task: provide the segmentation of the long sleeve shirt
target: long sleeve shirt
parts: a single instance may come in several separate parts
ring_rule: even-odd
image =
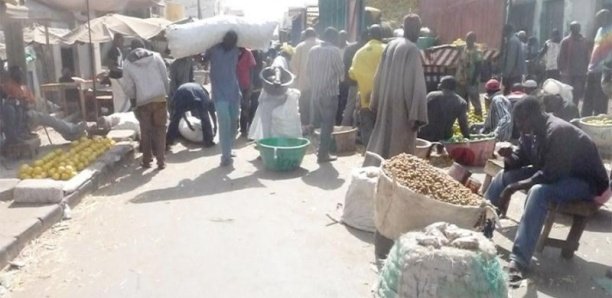
[[[576,36],[571,36],[571,35],[564,38],[561,43],[561,47],[558,59],[558,66],[562,74],[570,76],[586,76],[589,63],[589,48],[585,38],[580,35]]]
[[[496,137],[498,141],[509,141],[512,137],[512,132],[513,128],[511,112],[511,103],[501,92],[494,95],[491,104],[490,112],[488,114],[484,126],[483,133],[495,133]]]
[[[593,192],[593,197],[602,194],[608,187],[609,183],[608,176],[595,144],[584,132],[568,122],[548,114],[545,117],[545,128],[540,132],[530,135],[523,135],[520,139],[520,146],[516,148],[511,156],[505,159],[505,169],[514,169],[531,165],[538,171],[530,178],[534,184],[552,184],[564,178],[577,178],[586,181],[590,186]]]
[[[467,114],[468,107],[466,101],[454,92],[450,91],[435,91],[427,94],[427,102],[429,123],[420,130],[418,136],[426,140],[435,142],[450,139],[453,135],[453,126],[455,121],[458,120],[462,134],[465,138],[469,138],[469,130]]]
[[[310,89],[310,85],[307,74],[306,69],[307,69],[308,57],[309,52],[312,48],[321,43],[315,38],[305,40],[296,47],[295,52],[291,60],[291,66],[290,64],[291,71],[296,77],[296,87],[302,92]]]
[[[503,57],[502,63],[502,73],[504,77],[520,77],[526,73],[526,68],[525,55],[521,41],[517,37],[513,35],[507,39],[506,45]]]
[[[344,66],[340,50],[335,46],[326,42],[322,44],[313,47],[308,54],[307,74],[310,82],[313,95],[320,96],[335,96],[339,95],[339,83],[344,77]]]

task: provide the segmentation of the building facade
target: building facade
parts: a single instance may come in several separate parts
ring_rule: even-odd
[[[511,0],[508,16],[508,22],[514,25],[519,30],[525,30],[530,35],[536,36],[541,42],[548,39],[553,29],[557,28],[565,35],[569,33],[569,24],[574,21],[579,21],[582,25],[582,32],[585,37],[590,38],[594,36],[596,28],[594,22],[597,11],[603,8],[612,8],[612,0]]]

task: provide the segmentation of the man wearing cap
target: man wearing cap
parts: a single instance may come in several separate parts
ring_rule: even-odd
[[[536,94],[538,90],[538,83],[534,80],[528,80],[523,83],[523,91],[528,95],[536,95]]]
[[[470,137],[469,132],[467,112],[468,107],[467,102],[456,93],[457,82],[453,76],[446,76],[441,79],[439,87],[440,91],[433,91],[427,95],[427,102],[429,123],[420,130],[418,136],[423,139],[434,142],[450,139],[453,135],[453,124],[458,120],[462,135],[466,138]]]
[[[520,83],[517,83],[512,86],[511,92],[506,97],[510,103],[511,105],[510,111],[512,111],[512,107],[519,101],[526,97],[527,95],[525,92],[524,85]]]
[[[487,82],[485,86],[486,90],[486,100],[490,101],[490,110],[485,121],[484,127],[482,131],[483,134],[495,133],[497,141],[508,141],[512,138],[513,124],[512,126],[511,111],[512,107],[510,101],[503,95],[499,81],[492,79]]]

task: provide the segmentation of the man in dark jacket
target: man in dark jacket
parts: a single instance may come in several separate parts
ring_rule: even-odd
[[[173,105],[171,120],[166,137],[166,142],[167,146],[173,145],[179,133],[178,127],[181,119],[184,117],[186,112],[191,111],[192,115],[200,118],[203,137],[203,143],[206,148],[216,145],[213,140],[217,128],[217,124],[214,105],[207,90],[201,85],[197,83],[185,83],[178,88],[175,93],[172,101]],[[190,129],[194,130],[188,120],[187,121]]]
[[[522,278],[522,273],[529,265],[547,213],[547,207],[550,202],[562,203],[577,200],[591,201],[606,190],[609,184],[608,176],[596,146],[588,135],[573,125],[556,117],[543,112],[537,99],[531,96],[517,103],[513,111],[513,121],[521,133],[520,148],[501,148],[498,153],[505,158],[505,169],[496,176],[485,194],[485,198],[502,209],[502,213],[506,210],[511,196],[519,190],[527,190],[528,194],[523,215],[519,224],[511,255],[510,272],[511,282]]]
[[[421,129],[419,133],[419,138],[435,142],[449,139],[453,136],[453,132],[452,128],[455,121],[458,120],[462,134],[465,138],[469,138],[469,132],[467,112],[467,102],[455,92],[457,83],[453,76],[447,76],[441,79],[439,87],[440,91],[433,91],[427,95],[427,102],[429,124]]]

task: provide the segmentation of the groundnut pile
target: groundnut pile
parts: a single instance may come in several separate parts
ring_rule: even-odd
[[[405,154],[401,154],[390,159],[385,163],[384,168],[385,174],[391,177],[395,177],[399,183],[411,189],[416,192],[429,196],[440,201],[458,205],[469,206],[479,206],[482,202],[482,198],[474,194],[466,187],[434,168],[423,160],[411,155]]]

